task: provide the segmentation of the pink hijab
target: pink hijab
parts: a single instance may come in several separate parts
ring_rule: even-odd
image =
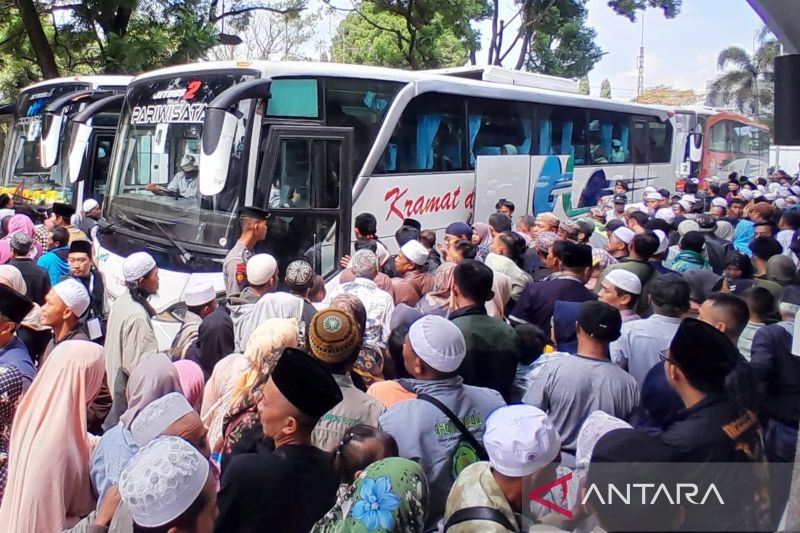
[[[42,251],[41,245],[35,238],[35,233],[33,221],[27,216],[22,214],[18,214],[11,217],[8,224],[8,230],[7,237],[0,241],[0,264],[4,264],[11,260],[12,254],[8,238],[16,233],[20,232],[24,233],[33,240],[34,244],[31,250],[31,257],[34,259],[40,255]]]
[[[17,410],[11,432],[8,468],[8,482],[0,510],[0,523],[5,533],[58,532],[70,527],[95,508],[89,477],[89,458],[93,446],[87,433],[87,408],[100,389],[105,372],[102,346],[88,341],[71,340],[58,344],[24,396]]]
[[[203,372],[200,366],[193,361],[186,359],[173,362],[178,374],[182,391],[187,400],[198,412],[203,395],[205,380]]]

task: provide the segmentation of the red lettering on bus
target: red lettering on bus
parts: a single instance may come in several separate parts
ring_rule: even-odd
[[[389,204],[385,220],[387,220],[393,215],[400,219],[428,213],[435,213],[454,210],[459,207],[459,196],[462,188],[458,187],[453,191],[448,192],[441,195],[431,196],[420,195],[414,198],[405,198],[408,192],[408,188],[404,188],[394,187],[386,192],[384,199]],[[471,194],[466,201],[470,201]]]
[[[465,201],[465,208],[470,210],[474,208],[474,206],[475,192],[473,191],[466,196]]]

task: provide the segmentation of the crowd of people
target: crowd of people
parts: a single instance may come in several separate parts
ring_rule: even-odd
[[[645,187],[638,203],[621,180],[578,220],[550,213],[516,216],[514,203],[502,198],[487,222],[452,221],[442,237],[407,218],[391,244],[379,240],[376,216],[366,212],[355,217],[353,254],[342,258],[340,275],[326,284],[304,258],[280,268],[278,259],[257,249],[269,230],[268,213],[254,206],[239,212],[240,236],[223,263],[224,299],[207,280],[191,281],[184,290],[185,317],[169,349],[159,350],[149,298],[159,293],[158,264],[146,251],[126,256],[120,273],[127,290],[109,306],[103,275],[97,270],[93,243],[98,237],[99,205],[88,199],[78,216],[70,205],[55,204],[43,224],[35,226],[36,212],[19,205],[2,220],[0,263],[0,530],[7,533],[110,532],[467,532],[693,530],[773,530],[792,525],[792,473],[800,414],[800,342],[794,343],[800,300],[800,186],[784,175],[750,179],[733,174],[726,179],[689,180],[681,194]],[[674,482],[686,482],[678,465],[693,464],[696,477],[711,473],[739,490],[737,501],[693,507],[586,500],[586,488],[664,474],[646,465],[675,464]],[[545,485],[545,505],[527,491]]]

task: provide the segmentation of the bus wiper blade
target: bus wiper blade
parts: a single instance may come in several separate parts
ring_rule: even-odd
[[[124,222],[129,225],[148,232],[150,228],[133,220],[123,213],[118,213],[117,217]]]
[[[172,244],[177,250],[181,252],[181,258],[185,265],[193,260],[193,255],[190,253],[168,233],[156,220],[152,220],[153,223]]]

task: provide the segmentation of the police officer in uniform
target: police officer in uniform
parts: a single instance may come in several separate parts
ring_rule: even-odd
[[[223,273],[227,297],[241,293],[246,286],[246,264],[253,253],[254,246],[266,237],[267,231],[267,220],[269,216],[268,212],[260,208],[250,206],[241,208],[239,215],[239,222],[241,229],[241,235],[226,257],[223,264]]]

